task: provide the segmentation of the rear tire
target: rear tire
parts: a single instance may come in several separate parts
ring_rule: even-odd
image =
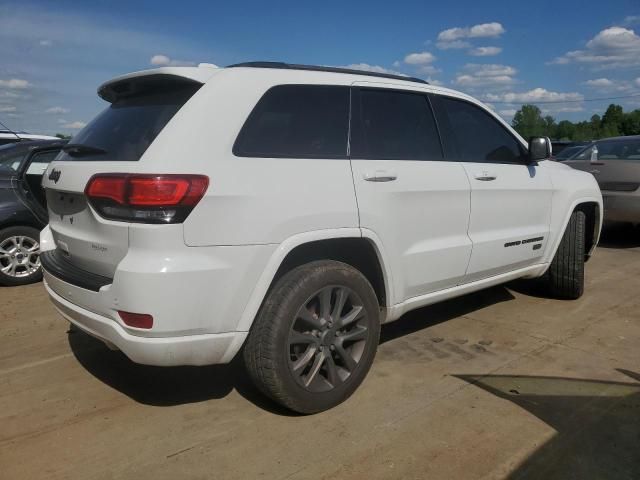
[[[42,280],[42,274],[39,257],[40,250],[39,243],[40,232],[35,228],[27,226],[15,226],[0,230],[0,285],[7,286],[15,286],[24,285],[36,282]]]
[[[576,299],[582,296],[584,289],[585,232],[586,218],[585,213],[581,211],[573,211],[557,251],[547,273],[548,286],[551,295],[558,298],[567,299]]]
[[[265,300],[254,322],[244,348],[244,358],[247,371],[257,388],[276,402],[295,412],[309,414],[329,409],[346,400],[362,382],[371,367],[378,345],[380,329],[378,301],[374,290],[364,275],[349,265],[335,261],[314,261],[291,270],[279,279]]]

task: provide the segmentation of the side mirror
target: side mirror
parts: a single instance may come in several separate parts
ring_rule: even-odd
[[[550,139],[547,137],[531,137],[529,141],[528,152],[529,150],[529,155],[528,160],[532,163],[541,160],[545,160],[550,158],[552,154],[552,147]]]

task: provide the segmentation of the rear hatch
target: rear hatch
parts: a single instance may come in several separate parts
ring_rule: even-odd
[[[195,79],[172,75],[154,73],[149,75],[127,76],[104,85],[98,93],[112,103],[75,136],[46,171],[43,180],[48,208],[50,229],[57,248],[52,254],[56,255],[56,262],[62,260],[81,270],[112,279],[119,262],[123,259],[127,252],[129,244],[128,230],[131,223],[121,216],[115,220],[91,203],[85,193],[88,184],[94,176],[107,173],[133,174],[139,171],[145,151],[173,117],[201,86],[202,82]]]

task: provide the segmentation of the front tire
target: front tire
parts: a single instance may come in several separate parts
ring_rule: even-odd
[[[248,373],[259,390],[278,403],[298,413],[309,414],[329,409],[346,400],[362,382],[371,367],[378,345],[380,328],[378,303],[376,295],[368,280],[357,270],[346,264],[334,261],[314,261],[291,270],[280,278],[268,295],[253,325],[244,348],[244,358]]]
[[[13,286],[24,285],[36,282],[42,280],[42,275],[39,256],[40,252],[39,239],[40,232],[34,228],[26,226],[15,226],[0,230],[0,285],[7,286]]]
[[[580,211],[573,211],[557,251],[547,273],[549,292],[555,297],[565,299],[576,299],[582,296],[584,289],[585,232],[586,220],[585,212]]]

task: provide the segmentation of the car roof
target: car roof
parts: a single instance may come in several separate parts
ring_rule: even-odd
[[[623,136],[604,138],[599,139],[595,142],[614,141],[612,142],[625,141],[639,141],[640,139],[640,135],[631,135],[629,136]]]
[[[45,148],[63,147],[69,140],[64,139],[58,139],[58,138],[54,140],[24,140],[0,146],[0,154],[10,150],[23,150]]]
[[[481,103],[476,99],[459,91],[431,84],[421,79],[407,76],[336,67],[332,67],[313,65],[289,64],[282,62],[247,62],[230,65],[221,69],[211,64],[200,64],[196,67],[162,67],[138,71],[116,77],[103,83],[98,89],[98,95],[104,99],[111,102],[117,97],[117,90],[128,82],[145,77],[169,77],[202,84],[206,83],[215,76],[223,72],[235,71],[248,73],[254,75],[260,73],[264,74],[282,72],[295,72],[295,77],[312,82],[316,79],[326,79],[326,83],[345,85],[359,81],[385,82],[393,85],[423,89],[428,88],[429,91],[467,99],[476,103]]]
[[[289,70],[300,70],[322,72],[342,73],[347,74],[401,80],[425,84],[429,83],[423,79],[397,74],[381,72],[368,71],[357,69],[325,66],[296,64],[291,64],[280,62],[257,61],[255,62],[247,62],[230,65],[224,68],[236,68],[240,67],[259,68],[267,68]]]

